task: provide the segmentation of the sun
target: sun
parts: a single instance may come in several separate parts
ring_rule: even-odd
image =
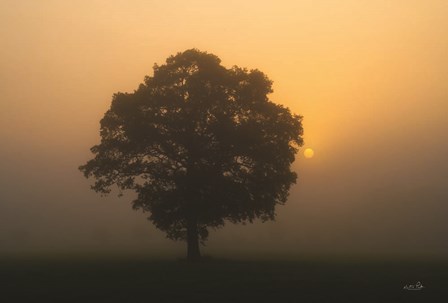
[[[306,150],[305,148],[304,154],[305,158],[309,158],[308,159],[313,157],[314,156],[314,152],[313,149],[309,148],[307,148]]]

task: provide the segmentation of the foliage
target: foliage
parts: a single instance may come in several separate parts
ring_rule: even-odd
[[[223,226],[226,220],[235,223],[251,222],[255,219],[268,220],[274,219],[276,205],[286,203],[290,186],[296,181],[296,174],[290,170],[295,154],[302,143],[302,131],[301,117],[290,113],[288,108],[275,104],[268,99],[267,95],[272,92],[272,82],[259,70],[248,70],[234,66],[229,69],[222,66],[218,56],[192,49],[168,58],[165,65],[154,65],[154,76],[147,76],[142,84],[132,93],[118,93],[114,95],[111,106],[101,121],[101,143],[91,148],[94,158],[79,168],[85,176],[95,178],[94,190],[104,194],[110,193],[112,185],[117,185],[120,190],[134,190],[138,196],[133,202],[133,207],[150,213],[149,219],[157,228],[166,232],[169,239],[186,240],[190,226],[203,242],[208,237],[208,229]]]

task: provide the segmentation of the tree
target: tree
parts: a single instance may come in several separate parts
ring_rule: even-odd
[[[96,179],[92,189],[103,194],[109,194],[113,185],[118,186],[119,194],[124,190],[134,190],[137,195],[132,207],[150,213],[149,220],[159,229],[166,232],[168,238],[187,241],[187,258],[192,261],[200,258],[199,242],[204,243],[208,236],[208,229],[222,227],[226,221],[244,223],[259,218],[263,221],[275,219],[275,206],[286,202],[290,186],[296,181],[296,174],[289,169],[302,142],[302,117],[291,113],[289,109],[271,102],[267,96],[272,90],[272,82],[259,70],[248,70],[235,66],[229,69],[222,66],[218,57],[192,48],[169,58],[164,65],[155,65],[153,76],[146,76],[143,83],[132,93],[118,93],[113,96],[111,106],[100,122],[101,143],[91,148],[94,158],[79,168],[85,176]]]

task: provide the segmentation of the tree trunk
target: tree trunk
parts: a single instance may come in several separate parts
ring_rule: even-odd
[[[188,223],[187,232],[187,260],[190,261],[197,261],[201,258],[199,246],[199,238],[197,225],[196,221],[191,221]]]

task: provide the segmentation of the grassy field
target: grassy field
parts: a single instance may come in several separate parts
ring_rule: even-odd
[[[290,261],[248,261],[210,260],[192,265],[182,261],[159,261],[140,259],[111,258],[102,260],[95,258],[4,258],[0,259],[0,302],[124,302],[128,303],[139,302],[230,302],[398,302],[448,302],[448,262],[421,259],[415,260],[354,259],[350,260],[321,258]],[[402,289],[405,284],[415,283],[420,280],[426,288],[420,291],[407,291]]]

